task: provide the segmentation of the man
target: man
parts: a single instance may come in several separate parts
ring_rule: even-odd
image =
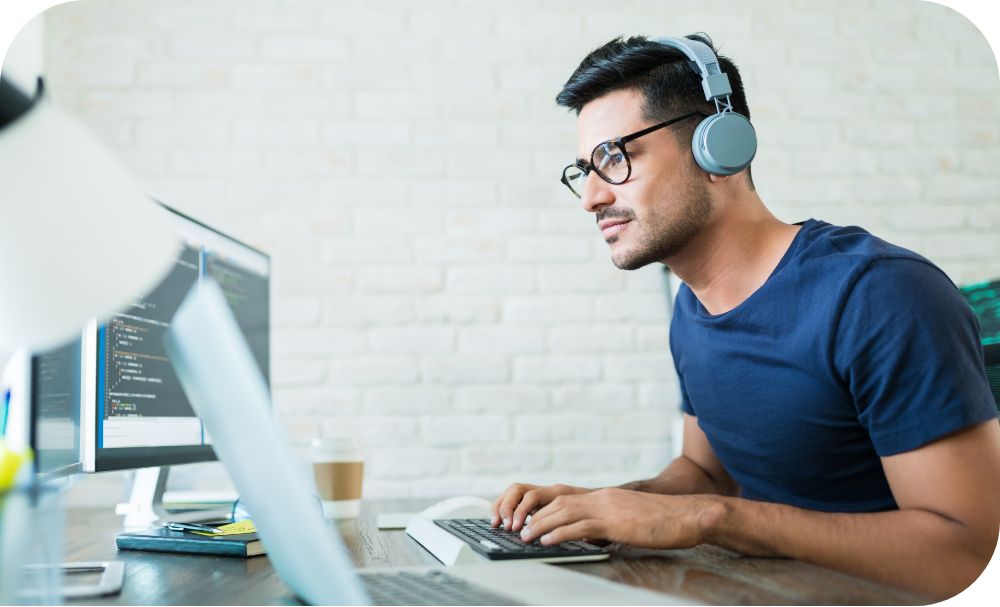
[[[855,228],[836,227],[814,219],[790,226],[773,217],[755,191],[749,167],[729,176],[707,172],[693,159],[691,136],[702,116],[716,114],[690,61],[678,50],[639,37],[609,42],[586,57],[556,99],[578,113],[578,161],[563,174],[565,182],[594,216],[617,267],[630,270],[658,261],[682,278],[671,326],[671,348],[681,385],[684,431],[682,454],[655,478],[598,490],[567,486],[512,485],[494,502],[492,522],[548,545],[587,537],[652,548],[683,548],[709,542],[750,555],[795,558],[943,599],[960,592],[979,576],[995,551],[1000,513],[1000,428],[984,371],[977,322],[950,280],[926,259]],[[733,110],[750,118],[738,71],[727,58],[718,59],[731,84]]]

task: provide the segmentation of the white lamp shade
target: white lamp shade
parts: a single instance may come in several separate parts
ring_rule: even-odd
[[[89,318],[107,316],[153,288],[176,260],[181,246],[162,209],[149,198],[106,148],[74,121],[43,98],[16,121],[0,129],[0,351],[19,345],[38,349],[58,344],[78,333]]]

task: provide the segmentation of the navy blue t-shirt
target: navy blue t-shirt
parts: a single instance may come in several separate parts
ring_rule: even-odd
[[[897,508],[879,458],[915,449],[946,434],[998,416],[985,374],[976,318],[953,283],[933,263],[910,251],[890,244],[857,227],[839,227],[811,219],[805,222],[769,279],[735,309],[713,317],[685,284],[678,292],[669,341],[682,388],[682,410],[694,416],[730,476],[740,485],[742,497],[824,511],[857,512]]]

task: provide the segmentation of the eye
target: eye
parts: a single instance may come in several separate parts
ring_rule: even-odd
[[[624,162],[624,155],[621,149],[616,144],[610,143],[605,143],[598,148],[594,158],[595,166],[598,170],[604,170],[612,168]]]

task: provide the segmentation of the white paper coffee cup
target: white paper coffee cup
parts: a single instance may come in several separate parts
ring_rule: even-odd
[[[357,440],[352,438],[317,438],[312,441],[310,448],[310,456],[317,492],[322,504],[324,516],[329,519],[352,518],[359,515],[363,481],[364,467],[363,455]]]

